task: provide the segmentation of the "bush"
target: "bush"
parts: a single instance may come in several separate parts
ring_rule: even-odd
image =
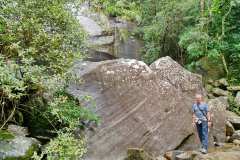
[[[56,160],[77,159],[81,159],[81,158],[86,152],[85,141],[82,139],[76,139],[73,134],[69,133],[64,133],[60,132],[58,135],[58,137],[50,141],[50,142],[46,147],[41,155],[39,157],[35,152],[32,158],[36,159],[37,160],[41,160],[46,154],[48,160]]]
[[[0,55],[0,72],[1,70],[0,78],[1,113],[0,122],[3,123],[2,128],[6,123],[8,121],[15,121],[14,117],[23,113],[27,113],[32,111],[31,107],[36,105],[31,106],[27,105],[30,100],[34,102],[32,99],[38,99],[51,90],[50,90],[47,82],[58,77],[58,80],[65,81],[66,75],[65,73],[72,64],[74,58],[78,58],[81,57],[82,46],[85,35],[79,26],[78,22],[66,8],[66,4],[74,1],[70,0],[54,0],[50,1],[46,0],[31,0],[27,1],[19,0],[0,0]],[[58,84],[52,84],[55,86]]]

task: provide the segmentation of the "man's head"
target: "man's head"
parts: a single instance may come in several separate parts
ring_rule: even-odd
[[[196,94],[195,97],[196,103],[201,103],[203,101],[203,97],[202,94]]]

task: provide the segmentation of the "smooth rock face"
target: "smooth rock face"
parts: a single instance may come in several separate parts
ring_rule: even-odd
[[[191,107],[194,100],[194,96],[196,92],[202,92],[205,94],[201,81],[201,77],[186,70],[169,57],[165,57],[158,60],[149,67],[144,63],[140,61],[127,59],[121,59],[98,62],[87,62],[77,63],[73,70],[75,74],[83,79],[83,83],[70,85],[67,91],[81,100],[83,95],[91,95],[96,102],[96,106],[95,110],[101,118],[101,123],[94,133],[88,137],[88,154],[85,160],[94,160],[98,159],[105,160],[121,160],[126,157],[127,148],[142,148],[157,157],[166,151],[175,149],[184,142],[182,141],[194,133],[191,124]]]
[[[33,138],[25,137],[26,132],[26,128],[21,127],[19,126],[11,125],[8,129],[14,136],[14,138],[13,139],[3,140],[0,141],[0,159],[30,159],[34,151],[38,149],[40,143],[35,139]]]
[[[208,105],[211,112],[212,117],[213,127],[210,128],[210,138],[214,138],[213,141],[224,143],[226,139],[226,125],[225,127],[226,121],[226,110],[229,106],[227,97],[219,97],[214,99],[209,100]]]
[[[71,11],[78,20],[80,24],[84,31],[88,34],[88,38],[86,42],[86,45],[88,49],[88,56],[87,60],[92,61],[99,61],[120,58],[129,58],[140,59],[140,55],[143,45],[141,41],[135,37],[130,34],[137,28],[136,24],[123,20],[111,19],[101,12],[100,11],[96,12],[91,8],[89,4],[85,2],[81,4],[81,6],[76,8],[74,5],[68,5]]]

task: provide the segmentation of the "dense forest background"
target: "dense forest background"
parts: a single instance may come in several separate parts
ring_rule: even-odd
[[[212,66],[218,66],[220,69],[223,68],[224,72],[219,71],[219,74],[214,74],[215,78],[226,77],[233,83],[238,83],[240,78],[239,73],[240,64],[239,43],[240,32],[239,27],[240,23],[239,14],[240,1],[236,0],[174,0],[170,1],[160,0],[95,0],[90,3],[98,9],[102,9],[111,16],[119,16],[137,22],[139,25],[139,30],[135,32],[145,41],[145,48],[143,52],[143,60],[149,64],[160,57],[168,55],[172,57],[182,64],[193,70],[200,66],[201,62],[205,64],[209,64],[208,70]]]
[[[88,120],[98,122],[98,117],[89,111],[79,106],[78,102],[69,95],[64,92],[64,90],[70,80],[77,80],[68,75],[68,69],[72,64],[74,59],[83,58],[85,51],[84,40],[86,36],[75,17],[69,11],[68,4],[80,5],[82,0],[0,0],[0,97],[1,109],[0,114],[1,130],[10,122],[28,126],[33,132],[40,128],[43,133],[45,128],[55,130],[59,138],[52,141],[45,151],[45,153],[57,152],[59,155],[63,154],[62,150],[81,156],[86,152],[84,145],[84,139],[80,144],[73,135],[73,131],[78,128],[80,120]],[[173,0],[169,1],[163,0],[93,0],[89,2],[94,10],[100,10],[112,17],[120,17],[134,22],[138,24],[138,28],[133,34],[144,41],[144,49],[142,52],[142,59],[148,64],[163,56],[170,56],[190,70],[195,72],[199,72],[214,79],[225,77],[232,84],[239,84],[240,78],[240,0]],[[61,148],[61,144],[69,144],[67,148]],[[86,97],[86,100],[90,101],[92,97]]]

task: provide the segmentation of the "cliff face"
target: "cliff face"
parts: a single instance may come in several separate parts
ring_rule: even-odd
[[[117,18],[110,18],[100,11],[96,11],[90,7],[87,3],[83,3],[79,8],[75,8],[74,6],[70,6],[72,12],[78,20],[80,25],[87,34],[87,39],[86,43],[87,49],[87,60],[92,61],[99,61],[112,59],[119,58],[127,58],[140,59],[141,54],[140,53],[144,46],[141,40],[134,36],[134,30],[138,27],[135,23]]]

